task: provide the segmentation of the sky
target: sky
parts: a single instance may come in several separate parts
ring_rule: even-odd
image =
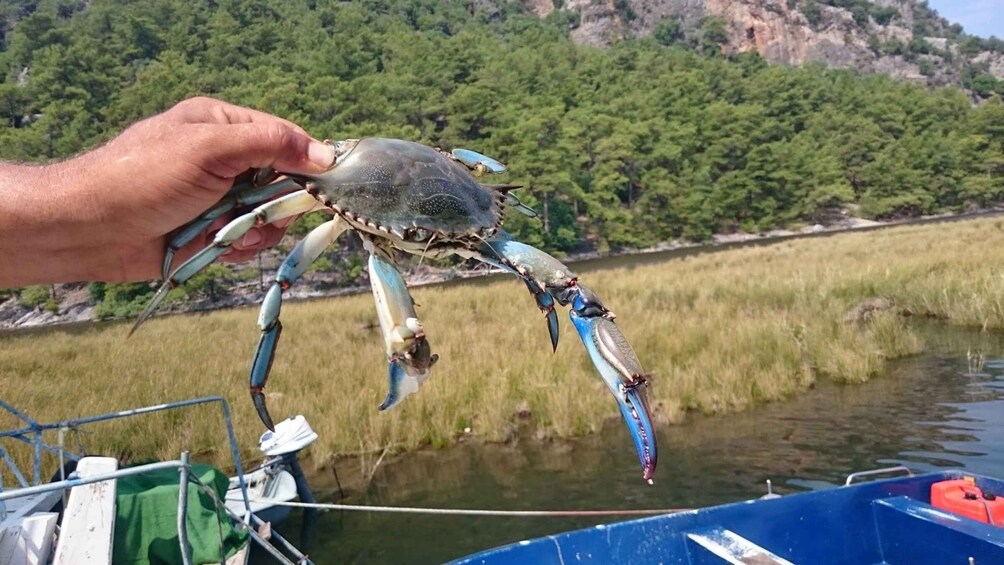
[[[958,23],[962,25],[966,33],[986,38],[994,35],[1004,40],[1004,0],[927,0],[928,6],[934,9],[943,17],[952,23]]]

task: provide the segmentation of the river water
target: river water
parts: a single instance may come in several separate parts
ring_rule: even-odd
[[[619,421],[613,422],[601,433],[572,442],[523,442],[514,446],[461,445],[450,449],[409,454],[379,468],[368,491],[349,493],[344,503],[452,508],[553,509],[691,508],[753,498],[764,494],[768,478],[780,494],[838,486],[850,472],[902,464],[918,472],[957,467],[983,474],[1004,476],[1004,340],[1002,336],[926,323],[920,328],[928,348],[923,355],[891,363],[890,374],[860,386],[842,386],[823,383],[807,393],[740,414],[714,417],[690,416],[684,424],[659,430],[660,459],[654,487],[643,484],[628,435]],[[331,512],[309,515],[296,511],[277,528],[293,542],[305,546],[315,563],[438,563],[489,547],[613,520],[617,518],[483,517]],[[330,473],[310,479],[322,501],[339,502]]]

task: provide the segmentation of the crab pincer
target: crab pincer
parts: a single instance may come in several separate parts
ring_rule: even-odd
[[[371,251],[368,264],[369,275],[379,320],[384,338],[388,360],[388,395],[378,409],[386,410],[398,405],[409,395],[415,393],[429,377],[431,368],[438,360],[438,355],[432,353],[422,325],[415,312],[414,303],[398,270],[368,242],[367,246]]]

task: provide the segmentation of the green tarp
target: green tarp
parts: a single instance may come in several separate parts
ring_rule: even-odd
[[[128,564],[172,565],[182,563],[177,528],[177,510],[179,495],[179,470],[167,469],[119,479],[117,485],[117,505],[113,559],[115,565]],[[247,542],[247,532],[237,532],[223,509],[217,511],[212,498],[191,482],[189,486],[186,526],[188,539],[192,547],[193,563],[200,564],[221,562],[241,548]],[[193,464],[192,475],[213,489],[223,501],[228,485],[228,477],[220,471],[208,465]]]

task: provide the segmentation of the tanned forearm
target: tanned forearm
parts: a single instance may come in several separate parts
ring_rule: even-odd
[[[163,113],[134,124],[106,144],[66,161],[40,166],[0,163],[0,288],[79,281],[138,281],[159,278],[167,239],[171,233],[216,203],[232,185],[235,177],[249,168],[272,167],[289,172],[316,172],[329,168],[335,159],[332,146],[314,140],[294,124],[271,115],[205,98],[194,98],[181,103]],[[236,261],[249,259],[260,248],[276,244],[283,233],[280,226],[259,226],[230,248],[229,259]],[[209,229],[175,254],[179,262],[209,242]]]
[[[85,274],[87,261],[93,250],[84,228],[89,224],[93,232],[93,219],[90,212],[82,213],[91,206],[81,200],[79,187],[66,178],[67,163],[47,165],[28,165],[1,163],[0,168],[0,288],[52,282],[68,282]]]

